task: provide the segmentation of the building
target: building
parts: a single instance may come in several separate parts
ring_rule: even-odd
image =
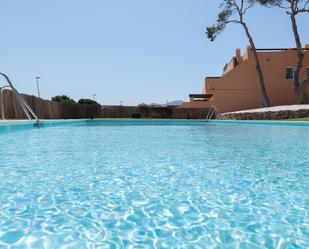
[[[224,68],[222,77],[206,77],[201,94],[189,94],[190,101],[182,104],[181,108],[206,108],[214,105],[222,113],[226,112],[257,108],[261,107],[262,98],[257,74],[255,68],[255,62],[251,48],[247,47],[246,51],[241,55],[240,49],[236,49],[235,55]],[[295,49],[257,49],[268,95],[272,106],[282,105],[299,104],[299,100],[294,90],[293,73],[297,58]],[[303,68],[300,75],[300,79],[302,80],[309,76],[309,43],[304,48],[304,59]],[[309,98],[309,86],[306,91]]]

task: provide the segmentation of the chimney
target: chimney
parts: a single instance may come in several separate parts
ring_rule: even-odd
[[[252,56],[252,50],[251,46],[247,46],[246,49],[246,50],[243,56],[243,60],[251,60]]]
[[[241,52],[241,51],[238,47],[235,52],[235,56],[238,62],[240,63],[242,61]]]
[[[309,44],[305,44],[304,48],[307,49],[309,49]]]

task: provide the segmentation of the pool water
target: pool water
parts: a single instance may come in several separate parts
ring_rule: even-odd
[[[201,122],[102,122],[90,121],[76,124],[0,133],[0,248],[189,248],[309,248],[309,127],[264,125],[208,124]]]

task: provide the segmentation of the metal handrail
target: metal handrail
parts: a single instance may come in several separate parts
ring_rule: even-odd
[[[208,111],[207,114],[206,118],[206,122],[210,120],[213,116],[214,115],[216,115],[216,112],[217,110],[215,106],[211,106]]]
[[[6,80],[8,84],[2,87],[0,87],[1,91],[0,93],[1,95],[1,107],[2,119],[5,119],[4,108],[3,93],[5,89],[11,89],[15,95],[16,95],[23,110],[29,120],[35,119],[37,124],[39,123],[39,119],[35,113],[29,105],[24,98],[17,90],[13,85],[8,76],[3,73],[0,72],[0,75],[4,77]]]

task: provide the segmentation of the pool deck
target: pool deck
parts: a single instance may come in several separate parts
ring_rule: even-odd
[[[231,112],[224,113],[226,114],[241,113],[252,113],[269,112],[287,111],[294,111],[305,110],[309,110],[309,104],[304,104],[302,105],[286,105],[270,107],[253,109],[243,110]]]

